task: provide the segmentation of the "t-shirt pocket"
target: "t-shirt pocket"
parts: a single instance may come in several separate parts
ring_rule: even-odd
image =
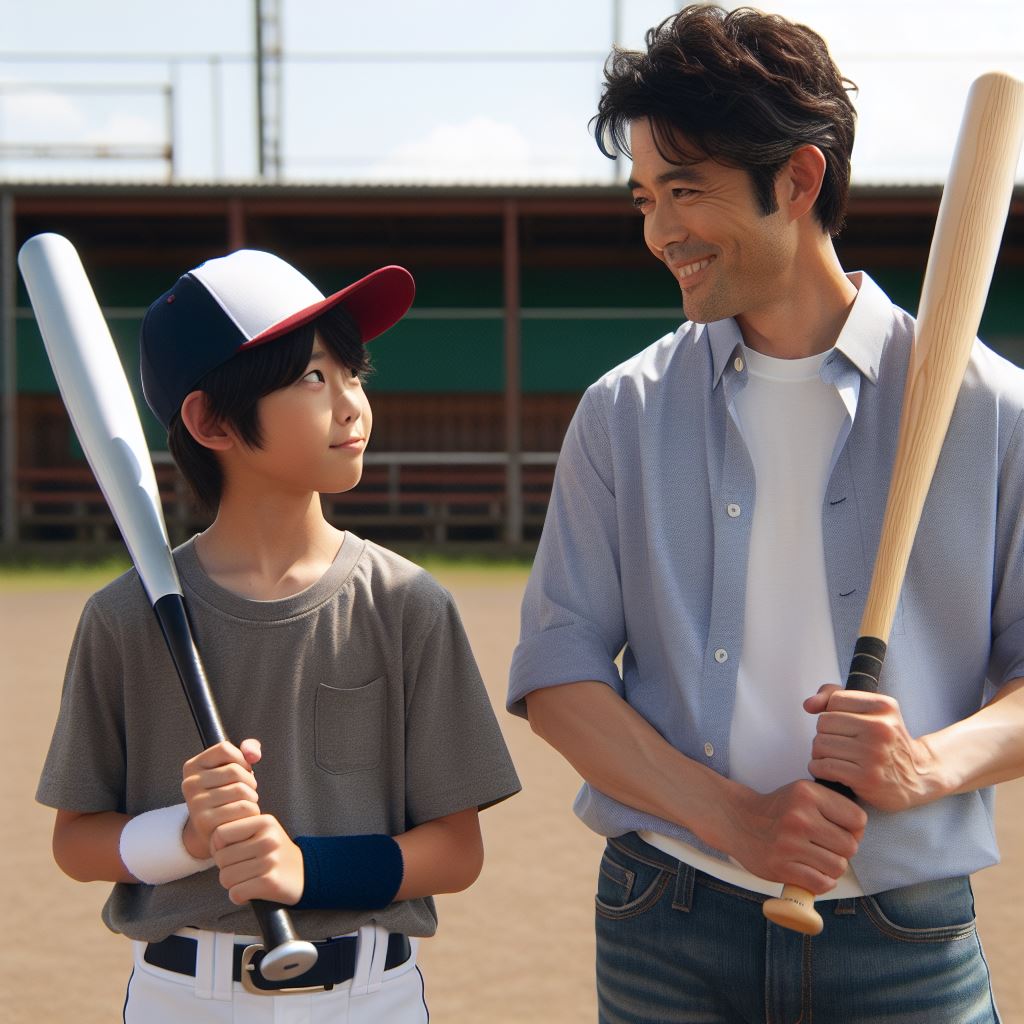
[[[382,676],[359,686],[351,688],[338,688],[320,684],[317,691],[315,713],[315,755],[318,766],[334,775],[374,769],[380,762],[384,739],[386,706],[385,701],[386,676]]]

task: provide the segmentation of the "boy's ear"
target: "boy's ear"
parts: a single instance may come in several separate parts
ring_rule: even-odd
[[[233,447],[235,440],[233,433],[211,412],[206,393],[198,390],[189,393],[184,400],[180,413],[183,424],[197,443],[213,451],[224,451]]]

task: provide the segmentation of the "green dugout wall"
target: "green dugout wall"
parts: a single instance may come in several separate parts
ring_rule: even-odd
[[[522,277],[521,382],[523,393],[579,392],[608,369],[678,325],[682,318],[674,303],[675,284],[652,261],[649,269],[625,274],[609,269],[585,273],[568,269],[525,272]],[[500,275],[494,272],[461,273],[454,283],[445,273],[418,272],[418,297],[411,316],[371,346],[375,371],[371,384],[373,390],[400,393],[504,392],[503,315]],[[131,280],[95,280],[94,285],[107,312],[116,341],[132,378],[137,374],[137,336],[143,304],[174,282],[162,274],[131,274]],[[1020,299],[1024,276],[1019,268],[1003,268],[993,283],[980,333],[985,342],[1017,363],[1024,362],[1024,308]],[[18,392],[52,393],[55,386],[24,291],[19,289],[17,340]],[[920,293],[921,273],[882,267],[868,271],[896,302],[913,312]],[[318,274],[320,287],[342,286],[348,278]]]
[[[603,372],[677,326],[682,318],[677,285],[643,246],[640,219],[630,207],[625,188],[330,189],[247,186],[243,188],[54,186],[2,187],[0,246],[4,407],[2,452],[4,540],[16,538],[15,477],[40,459],[54,466],[81,458],[67,429],[25,293],[14,269],[14,254],[24,239],[44,229],[65,233],[79,248],[132,380],[137,377],[137,332],[145,307],[183,271],[204,259],[244,246],[271,249],[302,268],[324,291],[335,290],[374,267],[393,262],[407,266],[417,279],[417,298],[409,317],[373,344],[371,392],[387,411],[375,427],[375,447],[398,453],[410,447],[410,437],[434,450],[503,452],[509,461],[510,508],[515,505],[515,469],[523,452],[554,452],[580,392]],[[897,303],[914,312],[940,194],[937,188],[854,189],[846,228],[836,243],[844,266],[869,272]],[[1024,328],[1020,299],[1024,286],[1024,193],[1017,191],[981,330],[983,340],[1015,362],[1024,363]],[[427,428],[452,410],[472,407],[476,418],[437,441]],[[146,424],[154,450],[165,446],[160,429],[153,419]],[[548,417],[546,430],[522,433],[534,417]],[[398,417],[407,420],[389,441],[387,424]]]

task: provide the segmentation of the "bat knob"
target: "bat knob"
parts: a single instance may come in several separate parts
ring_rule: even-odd
[[[317,951],[311,942],[294,939],[281,944],[267,952],[260,961],[259,970],[263,977],[271,981],[284,981],[301,975],[313,967],[319,957]]]
[[[774,923],[786,928],[809,935],[819,935],[823,929],[823,920],[814,907],[814,896],[809,892],[794,886],[785,886],[781,897],[767,900],[763,905],[764,916]]]

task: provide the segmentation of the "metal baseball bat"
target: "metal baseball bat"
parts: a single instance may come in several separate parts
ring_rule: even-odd
[[[78,255],[71,243],[60,235],[48,233],[31,237],[20,249],[18,261],[56,380],[78,439],[122,535],[152,605],[196,723],[204,749],[227,738],[191,630],[171,552],[151,460],[136,407],[112,338]],[[255,899],[251,904],[258,920],[265,951],[258,968],[270,980],[286,980],[306,972],[318,959],[314,945],[297,939],[289,915],[283,907]]]
[[[943,192],[925,274],[905,386],[897,446],[875,564],[846,688],[877,692],[889,636],[917,528],[983,312],[1008,211],[1024,130],[1024,83],[1003,73],[988,73],[971,85],[947,182]],[[787,884],[780,898],[764,902],[764,915],[774,922],[807,934],[818,934],[824,925],[809,892]],[[852,798],[854,793],[836,783],[822,783]]]

